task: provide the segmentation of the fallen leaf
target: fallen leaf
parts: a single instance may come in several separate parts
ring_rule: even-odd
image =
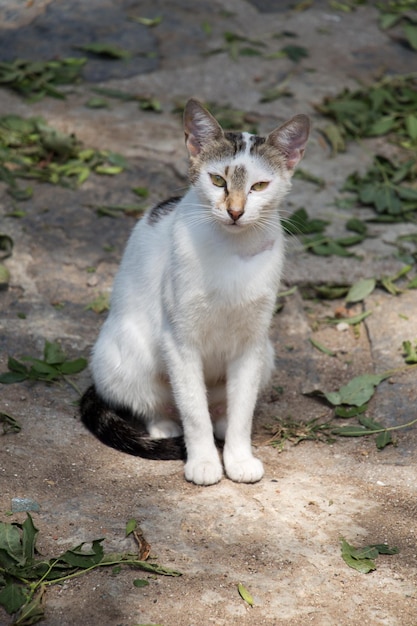
[[[242,598],[249,606],[253,607],[254,604],[253,597],[242,583],[238,583],[238,590],[239,594]]]
[[[75,47],[79,49],[96,55],[105,57],[113,59],[128,59],[132,54],[125,50],[114,44],[96,42],[77,46]]]
[[[367,297],[372,293],[376,285],[376,281],[373,277],[368,279],[362,279],[353,284],[348,293],[346,297],[346,303],[355,303],[363,301]]]
[[[317,349],[322,352],[328,355],[333,357],[336,356],[336,353],[323,345],[319,342],[313,338],[310,337],[309,340],[312,345]]]
[[[143,579],[134,579],[133,581],[133,585],[138,588],[141,588],[149,585],[149,583],[147,580]]]
[[[375,374],[367,374],[355,377],[342,387],[336,392],[324,393],[324,397],[333,405],[346,405],[360,407],[369,401],[374,394],[376,386],[389,377],[389,374],[385,373],[379,375]]]
[[[162,22],[163,16],[161,15],[154,18],[140,17],[135,17],[133,16],[128,19],[130,19],[148,27],[154,27],[158,25]]]
[[[398,548],[394,547],[390,547],[386,544],[372,544],[359,549],[350,544],[343,538],[341,538],[341,547],[342,557],[348,566],[362,573],[369,573],[377,568],[373,559],[377,558],[380,554],[391,555],[398,553]]]
[[[342,538],[341,543],[342,558],[348,566],[362,573],[368,573],[376,569],[376,565],[371,559],[367,558],[357,558],[356,553],[356,549]]]
[[[414,346],[411,341],[407,340],[402,343],[404,358],[405,356],[405,362],[408,364],[413,364],[417,363],[417,341]]]

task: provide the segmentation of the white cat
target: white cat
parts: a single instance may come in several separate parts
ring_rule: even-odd
[[[190,188],[184,197],[172,199],[153,208],[137,224],[130,238],[114,285],[109,316],[103,326],[93,352],[91,366],[94,383],[84,394],[80,405],[83,422],[103,442],[125,452],[151,458],[186,458],[185,478],[197,484],[210,485],[221,480],[223,470],[213,434],[224,442],[223,463],[228,478],[240,482],[257,482],[263,475],[263,463],[252,455],[251,442],[252,418],[259,390],[269,382],[274,363],[273,351],[268,335],[284,258],[284,242],[278,207],[290,187],[291,176],[304,151],[309,132],[309,119],[303,115],[297,115],[264,138],[246,133],[225,132],[211,114],[193,98],[186,105],[184,119],[186,143],[190,157]]]

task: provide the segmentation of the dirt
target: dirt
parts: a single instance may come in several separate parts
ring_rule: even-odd
[[[304,298],[305,289],[326,281],[346,284],[363,277],[392,275],[402,266],[391,244],[397,235],[415,231],[414,225],[371,225],[373,236],[357,248],[363,260],[314,257],[289,240],[283,289],[298,286],[274,319],[271,335],[276,346],[277,366],[273,382],[263,395],[256,412],[253,439],[257,454],[265,464],[265,477],[255,485],[236,484],[224,478],[219,484],[204,488],[185,482],[182,462],[156,462],[133,458],[104,447],[81,426],[77,413],[78,393],[69,384],[24,383],[0,387],[0,410],[15,416],[22,431],[0,437],[0,521],[24,521],[25,513],[10,513],[13,498],[26,497],[38,502],[40,510],[32,514],[39,533],[39,553],[50,558],[82,542],[104,537],[105,551],[132,551],[136,544],[125,536],[126,521],[136,517],[151,548],[151,560],[181,572],[182,577],[158,577],[124,567],[118,575],[103,569],[46,590],[44,626],[129,626],[160,623],[164,626],[236,625],[335,626],[416,626],[417,620],[416,469],[416,427],[395,432],[395,444],[377,451],[374,438],[323,438],[275,448],[268,444],[277,420],[328,422],[333,414],[329,406],[309,392],[335,390],[356,375],[398,369],[377,388],[368,413],[389,427],[416,420],[416,370],[403,368],[402,341],[417,338],[416,291],[408,291],[396,298],[379,289],[353,312],[373,311],[359,330],[322,324],[344,301],[324,302]],[[106,13],[90,3],[103,34],[120,21],[120,11],[153,16],[164,8],[165,30],[148,29],[145,50],[163,55],[155,61],[113,69],[110,61],[97,62],[87,82],[74,87],[64,101],[45,99],[31,105],[9,91],[0,89],[1,111],[44,116],[52,126],[77,134],[88,146],[120,152],[129,159],[129,170],[113,178],[93,176],[77,190],[34,184],[34,197],[23,205],[26,215],[19,220],[7,216],[13,206],[3,183],[0,189],[1,230],[14,239],[13,255],[5,261],[12,275],[8,290],[0,291],[0,372],[6,371],[8,356],[41,356],[45,340],[59,340],[69,357],[87,356],[105,316],[85,308],[101,293],[108,293],[135,216],[98,217],[93,205],[133,203],[132,186],[147,186],[150,192],[149,204],[178,193],[186,184],[186,157],[179,117],[172,108],[191,95],[257,113],[262,131],[270,130],[297,111],[310,114],[315,127],[303,167],[326,181],[324,190],[297,179],[284,212],[304,205],[311,215],[331,220],[335,233],[351,213],[335,208],[334,201],[347,174],[370,163],[369,147],[350,144],[346,153],[332,158],[317,129],[324,123],[312,106],[324,96],[376,77],[382,66],[391,73],[413,71],[416,56],[378,28],[378,11],[368,4],[346,14],[321,1],[304,11],[293,11],[290,3],[228,1],[201,4],[200,14],[191,13],[191,3],[179,0],[168,8],[162,3],[105,3]],[[81,2],[33,2],[26,13],[19,2],[0,3],[3,26],[20,56],[31,53],[34,41],[61,19],[64,34],[68,10],[73,24],[85,20]],[[201,56],[201,52],[221,46],[225,30],[254,38],[293,30],[311,55],[295,66],[290,60],[242,57],[235,61],[226,53]],[[86,109],[92,81],[99,77],[103,86],[154,95],[164,105],[162,114],[138,110],[137,103],[112,102],[107,110]],[[340,537],[357,546],[385,542],[400,549],[397,554],[378,556],[375,571],[366,575],[349,568],[341,558]],[[293,97],[259,105],[260,90],[281,80],[290,70]],[[255,600],[251,608],[238,594],[238,583],[244,584]],[[80,391],[90,383],[88,370],[73,379]],[[336,353],[332,358],[311,346],[312,337]],[[200,24],[210,20],[214,29],[208,43]],[[9,625],[12,619],[0,608],[0,624]],[[149,586],[136,589],[135,578],[147,578]],[[63,38],[62,49],[67,55],[72,40]],[[130,35],[124,45],[136,45]]]

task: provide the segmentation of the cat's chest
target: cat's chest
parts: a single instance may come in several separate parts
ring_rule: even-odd
[[[267,244],[266,249],[256,254],[221,254],[219,250],[204,256],[200,253],[196,258],[189,257],[182,259],[170,285],[168,294],[169,308],[175,319],[176,323],[212,343],[227,342],[231,336],[247,338],[256,331],[258,326],[267,323],[274,305],[280,277],[280,257],[274,253],[273,245]]]

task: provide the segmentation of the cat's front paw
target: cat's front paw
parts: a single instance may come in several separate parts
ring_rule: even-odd
[[[252,456],[242,459],[224,459],[226,475],[232,480],[236,482],[249,483],[254,483],[260,480],[264,474],[264,470],[262,462],[258,459]]]
[[[198,485],[211,485],[220,481],[223,474],[222,466],[219,459],[206,459],[200,460],[188,460],[185,465],[185,479]]]

